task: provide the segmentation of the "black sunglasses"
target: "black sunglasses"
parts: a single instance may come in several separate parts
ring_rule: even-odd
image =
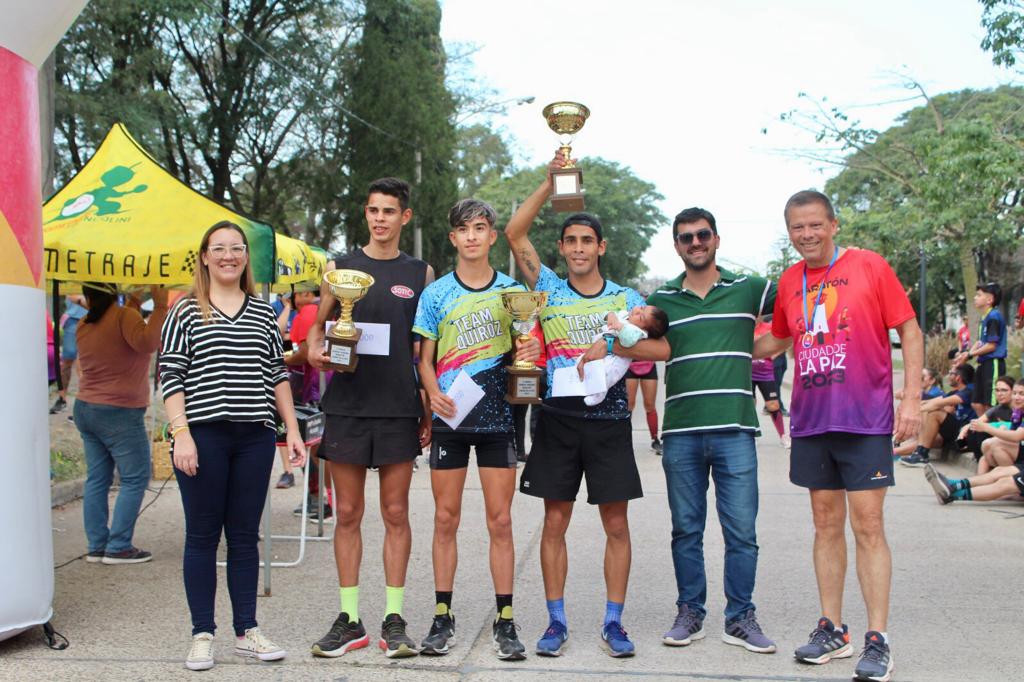
[[[682,232],[675,235],[675,240],[682,245],[687,245],[692,244],[695,238],[701,243],[706,243],[710,241],[714,235],[712,230],[705,228],[693,233]]]

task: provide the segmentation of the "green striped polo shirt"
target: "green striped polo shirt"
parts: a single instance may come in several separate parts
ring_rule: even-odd
[[[666,396],[663,434],[721,430],[745,430],[760,435],[752,392],[751,367],[755,321],[758,315],[772,313],[776,291],[774,283],[761,277],[737,274],[718,268],[720,277],[703,300],[685,287],[685,273],[662,286],[648,298],[648,303],[661,309],[668,315],[669,327],[666,337],[671,347],[671,358],[666,364]]]

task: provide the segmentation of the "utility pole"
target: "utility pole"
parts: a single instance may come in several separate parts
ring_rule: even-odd
[[[923,240],[919,245],[920,272],[919,293],[919,322],[926,345],[927,341],[926,312],[926,254]]]
[[[422,234],[422,229],[418,212],[414,211],[414,256],[418,259],[422,259],[423,255]],[[415,182],[416,192],[418,193],[420,189],[422,181],[422,152],[418,147],[415,151]]]
[[[515,263],[513,251],[510,243],[509,248],[509,264],[508,275],[515,280]],[[518,201],[513,200],[511,207],[510,220],[512,215],[514,215],[518,208]]]

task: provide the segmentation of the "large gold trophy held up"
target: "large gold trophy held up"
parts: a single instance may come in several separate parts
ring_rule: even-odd
[[[339,318],[326,337],[328,349],[329,365],[334,370],[344,372],[354,372],[358,362],[356,348],[362,332],[353,322],[352,315],[355,303],[365,297],[369,289],[374,283],[374,278],[368,274],[357,270],[341,269],[331,271],[325,274],[324,281],[332,294],[340,302],[341,310]]]
[[[512,317],[512,329],[516,347],[521,344],[524,337],[530,334],[542,309],[546,305],[547,292],[525,291],[513,291],[501,293],[502,303],[505,309]],[[541,402],[540,387],[540,378],[544,372],[529,361],[516,360],[512,365],[505,367],[508,374],[508,392],[504,399],[511,404],[535,404]]]
[[[589,109],[584,105],[573,102],[562,101],[549,104],[542,113],[549,126],[559,137],[563,157],[568,161],[568,165],[551,173],[554,187],[551,200],[552,208],[558,212],[578,212],[584,210],[584,192],[582,186],[582,172],[572,161],[572,150],[570,145],[574,136],[584,125],[590,114]]]

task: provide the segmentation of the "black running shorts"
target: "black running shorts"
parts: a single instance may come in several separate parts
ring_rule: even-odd
[[[994,392],[996,380],[999,376],[1006,375],[1006,360],[1001,358],[979,361],[975,374],[973,386],[972,402],[988,405],[997,405]]]
[[[891,435],[868,435],[840,432],[830,432],[825,434],[803,437],[793,437],[790,454],[790,481],[796,485],[810,489],[859,491],[895,485]]]
[[[430,454],[430,469],[458,469],[468,467],[470,447],[474,447],[478,467],[503,468],[516,468],[517,462],[514,435],[510,433],[456,433],[435,431],[432,435]]]
[[[378,418],[326,415],[325,431],[319,453],[322,458],[332,462],[360,465],[369,467],[411,462],[420,454],[418,431],[419,418]]]
[[[754,381],[753,384],[761,394],[765,402],[779,400],[779,395],[778,384],[773,380],[771,381]]]
[[[643,497],[642,487],[633,452],[631,422],[627,419],[603,420],[566,416],[542,408],[531,450],[520,481],[520,492],[550,500],[574,501],[579,491],[582,479],[586,477],[589,504],[599,504],[624,501]]]

